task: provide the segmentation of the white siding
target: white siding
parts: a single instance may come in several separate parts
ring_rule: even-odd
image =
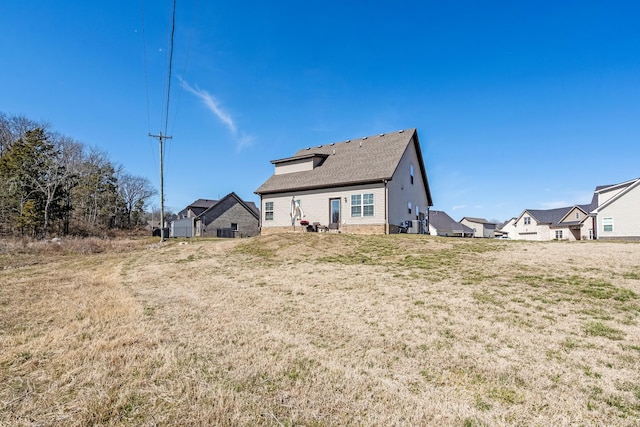
[[[313,159],[307,158],[309,159],[304,159],[295,161],[291,161],[281,164],[276,165],[274,173],[276,175],[312,170],[314,166]]]
[[[598,193],[598,204],[599,206],[604,204],[611,199],[623,191],[626,190],[627,186],[626,185],[622,186],[615,185],[613,189],[609,190],[605,189]]]
[[[501,231],[505,232],[509,238],[513,239],[517,239],[517,233],[515,223],[515,219],[512,218],[504,225]]]
[[[618,199],[614,201],[609,205],[598,209],[597,222],[597,228],[598,238],[617,238],[640,237],[640,185],[636,185],[635,187]],[[603,218],[613,218],[613,231],[607,233],[603,229]]]
[[[407,220],[412,220],[416,219],[416,206],[421,213],[426,213],[428,206],[428,202],[425,188],[426,184],[423,182],[416,151],[414,143],[410,143],[402,157],[392,179],[388,184],[389,202],[389,224],[398,225]],[[414,181],[411,185],[410,172],[410,166],[413,165],[414,171]],[[412,213],[408,214],[408,203],[411,202],[412,208]]]
[[[484,224],[483,223],[473,222],[466,218],[463,218],[460,222],[470,228],[474,230],[474,237],[487,237],[489,236],[485,236]]]
[[[533,240],[537,241],[542,240],[549,240],[549,225],[538,225],[537,221],[525,211],[525,214],[521,216],[515,224],[515,233],[509,235],[512,239],[523,240]],[[531,218],[530,224],[525,224],[525,218],[527,217]]]
[[[566,216],[563,221],[564,222],[568,222],[581,221],[585,219],[588,215],[584,213],[580,208],[574,207]]]
[[[307,221],[311,224],[317,222],[326,227],[329,223],[329,209],[330,199],[339,198],[341,202],[341,224],[385,224],[385,192],[383,183],[328,189],[300,191],[270,195],[263,195],[261,208],[262,220],[262,228],[291,226],[290,210],[292,197],[299,201]],[[368,217],[351,217],[351,195],[374,193],[374,216]],[[266,202],[273,202],[274,210],[273,220],[266,221],[264,215]]]

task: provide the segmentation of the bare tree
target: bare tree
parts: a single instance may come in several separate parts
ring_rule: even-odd
[[[39,128],[45,130],[50,126],[46,123],[38,122],[30,119],[25,116],[18,115],[10,116],[0,112],[0,156],[7,152],[17,140],[24,137],[27,131],[31,131]]]
[[[124,206],[124,212],[126,219],[128,228],[132,228],[132,219],[135,213],[142,214],[148,199],[152,196],[156,194],[156,190],[152,186],[150,182],[146,177],[134,176],[124,172],[119,178],[118,182],[119,194]]]

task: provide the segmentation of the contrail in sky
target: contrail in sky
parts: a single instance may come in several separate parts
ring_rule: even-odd
[[[200,99],[205,105],[221,122],[227,126],[234,136],[237,134],[237,128],[231,116],[220,108],[216,99],[210,94],[208,92],[197,87],[193,88],[188,83],[181,79],[180,80],[182,86],[188,91]]]

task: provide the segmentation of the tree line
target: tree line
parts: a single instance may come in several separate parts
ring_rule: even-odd
[[[0,113],[0,235],[43,237],[51,235],[99,235],[114,229],[133,229],[145,223],[145,207],[148,201],[156,192],[147,178],[129,174],[119,165],[114,164],[102,150],[88,147],[70,137],[51,131],[50,125],[32,120],[27,117]]]

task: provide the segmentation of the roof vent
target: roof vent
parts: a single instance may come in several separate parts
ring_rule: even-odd
[[[382,133],[378,136],[382,137],[386,134]]]
[[[366,140],[368,137],[367,138],[366,136],[362,138],[362,140]]]
[[[322,148],[322,145],[319,145],[318,148]]]
[[[334,144],[336,143],[332,143],[328,145],[333,146],[336,145]]]
[[[307,147],[306,150],[310,150],[310,147]]]
[[[352,140],[349,139],[344,142],[348,143]]]
[[[404,131],[405,130],[400,130],[399,133],[403,133]]]

